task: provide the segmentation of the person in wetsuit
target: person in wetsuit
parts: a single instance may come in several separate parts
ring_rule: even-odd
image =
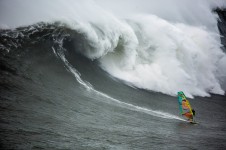
[[[192,109],[192,112],[195,117],[195,111],[196,110]]]

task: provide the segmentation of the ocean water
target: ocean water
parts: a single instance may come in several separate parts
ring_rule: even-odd
[[[71,149],[97,149],[126,150],[155,149],[226,149],[226,95],[226,56],[225,52],[226,20],[226,1],[222,0],[214,1],[188,1],[171,0],[167,2],[163,1],[141,1],[136,0],[112,1],[95,0],[75,1],[34,1],[24,0],[23,2],[2,0],[0,4],[0,141],[0,149]],[[177,92],[182,90],[187,95],[192,107],[196,110],[196,120],[199,124],[190,124],[180,115],[177,100]]]

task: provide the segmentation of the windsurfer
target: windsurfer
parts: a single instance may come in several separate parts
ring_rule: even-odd
[[[182,91],[180,91],[179,93],[178,91],[178,96],[179,108],[182,115],[186,118],[187,118],[190,123],[195,123],[194,121],[195,111],[196,110],[192,109],[189,102],[186,98],[186,97]]]

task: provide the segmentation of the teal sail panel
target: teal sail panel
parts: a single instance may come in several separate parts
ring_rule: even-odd
[[[186,99],[186,97],[182,91],[178,92],[178,100],[180,113],[183,114],[182,101],[182,100]]]

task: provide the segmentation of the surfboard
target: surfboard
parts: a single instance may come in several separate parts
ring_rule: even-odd
[[[189,122],[189,123],[194,124],[199,124],[197,122],[191,121],[193,122]]]

